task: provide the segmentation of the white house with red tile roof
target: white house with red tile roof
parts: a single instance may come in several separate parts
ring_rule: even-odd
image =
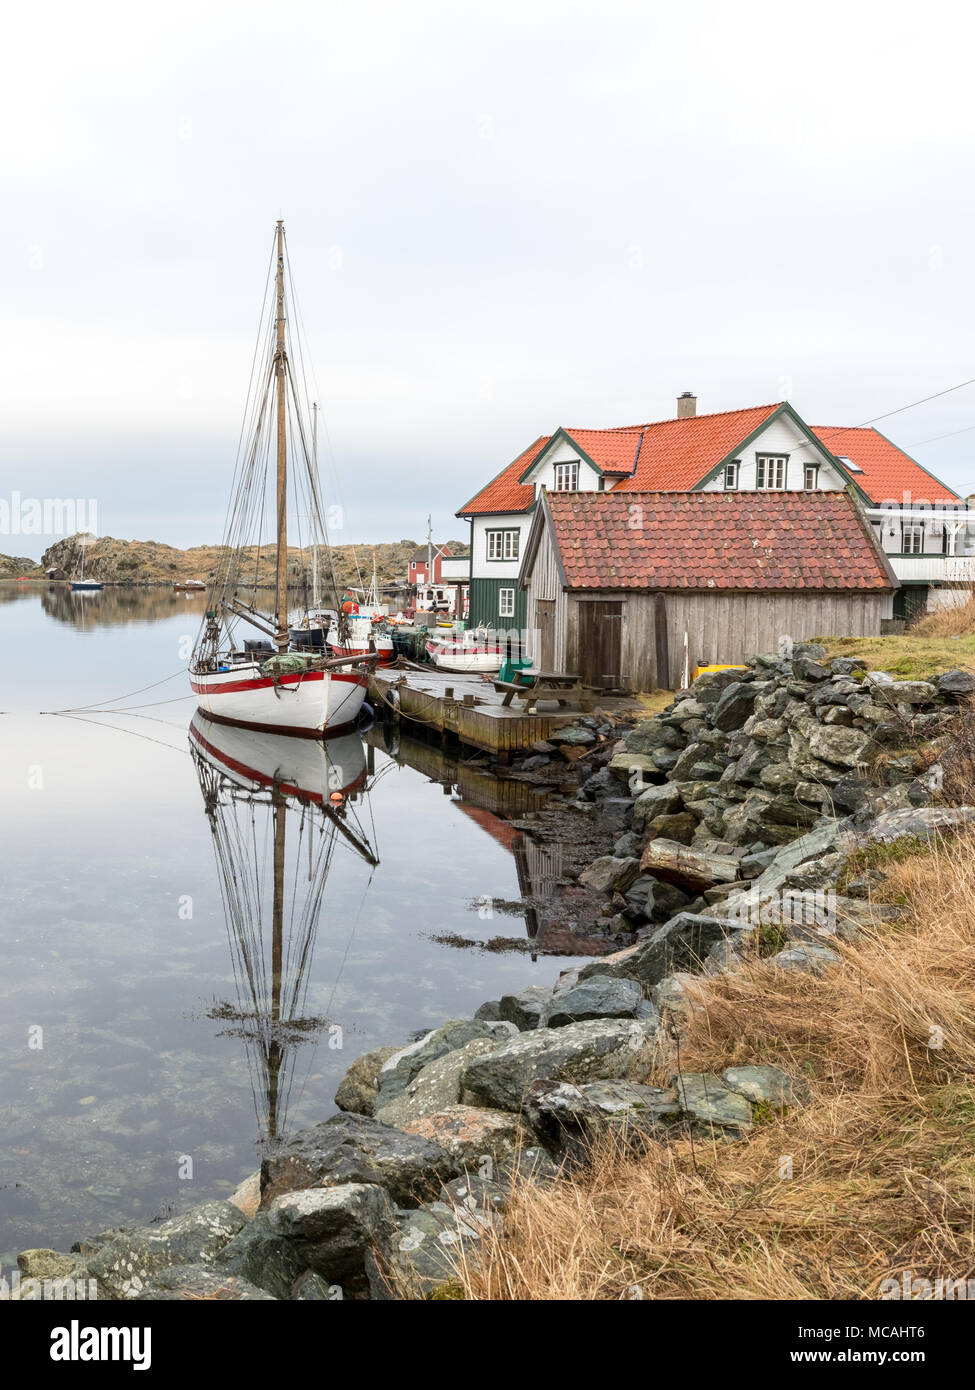
[[[975,578],[975,515],[962,499],[874,428],[809,427],[788,402],[697,416],[695,397],[683,394],[674,420],[605,429],[564,428],[537,439],[456,513],[471,523],[471,622],[498,627],[524,628],[527,611],[517,579],[532,517],[541,492],[676,491],[754,491],[777,492],[849,490],[868,516],[901,584],[894,612],[907,616],[960,595]]]

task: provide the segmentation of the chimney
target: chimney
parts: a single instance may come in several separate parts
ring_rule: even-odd
[[[696,416],[696,397],[691,391],[685,391],[677,398],[677,418],[682,419]]]

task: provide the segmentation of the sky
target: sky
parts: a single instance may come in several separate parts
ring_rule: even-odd
[[[0,497],[96,499],[98,533],[188,546],[221,539],[274,221],[283,216],[327,434],[322,453],[326,499],[343,517],[334,541],[422,539],[430,512],[436,538],[465,537],[456,509],[541,433],[671,418],[679,392],[695,391],[699,414],[788,398],[808,424],[859,424],[974,377],[975,106],[969,94],[975,14],[957,3],[675,4],[530,0],[473,7],[439,3],[107,4],[8,7],[0,69]],[[878,427],[959,492],[975,491],[975,384],[881,421]],[[0,535],[0,552],[38,557],[55,536]]]

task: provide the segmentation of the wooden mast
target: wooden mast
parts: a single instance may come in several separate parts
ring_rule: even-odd
[[[284,268],[283,221],[277,220],[277,270],[276,274],[277,304],[275,370],[277,414],[277,477],[276,500],[277,531],[276,572],[276,614],[277,628],[276,641],[279,651],[285,651],[289,643],[287,577],[287,455],[285,321],[284,312]]]

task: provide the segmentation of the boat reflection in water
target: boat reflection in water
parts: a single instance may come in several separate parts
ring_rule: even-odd
[[[347,734],[322,741],[244,730],[216,723],[197,712],[190,725],[189,738],[212,835],[236,980],[237,1002],[218,1003],[208,1012],[244,1041],[251,1069],[251,1082],[262,1141],[275,1140],[283,1130],[298,1048],[302,1043],[316,1041],[330,1020],[308,1011],[307,995],[316,935],[325,900],[326,881],[335,851],[351,849],[371,871],[379,861],[359,821],[369,776],[366,751],[358,734]]]

